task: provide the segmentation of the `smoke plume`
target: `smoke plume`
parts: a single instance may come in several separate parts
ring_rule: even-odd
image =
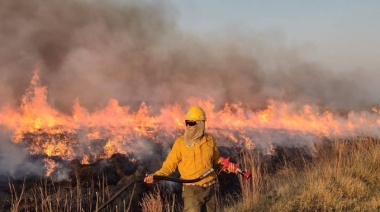
[[[44,175],[43,160],[33,160],[29,157],[29,153],[24,149],[22,145],[18,145],[12,142],[10,139],[11,136],[9,132],[4,131],[0,128],[0,173],[9,175],[13,177],[25,176],[29,174],[34,175]]]
[[[342,73],[335,73],[327,67],[321,67],[317,63],[307,62],[301,58],[302,53],[277,41],[263,38],[254,33],[242,36],[237,33],[231,36],[222,31],[206,36],[199,36],[181,31],[176,22],[179,14],[170,2],[160,1],[149,1],[47,0],[2,0],[0,4],[0,67],[2,76],[0,80],[0,101],[17,105],[29,84],[35,64],[41,63],[40,75],[42,84],[48,87],[50,105],[64,112],[70,112],[76,98],[83,106],[91,110],[105,105],[110,98],[117,98],[121,104],[135,105],[143,101],[158,107],[168,104],[185,102],[189,97],[212,98],[218,107],[227,102],[237,102],[245,104],[252,108],[266,107],[268,99],[275,99],[287,102],[313,103],[323,107],[349,109],[361,109],[376,105],[380,99],[374,92],[380,87],[374,82],[377,76],[364,70],[353,70]]]

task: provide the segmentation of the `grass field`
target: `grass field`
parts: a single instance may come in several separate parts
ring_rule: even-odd
[[[286,152],[280,156],[282,161],[281,165],[276,167],[275,171],[270,170],[259,161],[262,157],[255,153],[244,154],[240,165],[252,172],[252,178],[247,181],[239,177],[241,189],[238,194],[230,194],[219,199],[219,210],[227,212],[246,211],[380,211],[380,144],[378,139],[363,137],[354,139],[338,140],[314,144],[308,151],[313,155],[311,157],[291,152]],[[111,189],[105,181],[82,185],[78,182],[76,187],[63,184],[51,184],[47,181],[41,180],[31,188],[24,184],[18,187],[11,183],[9,185],[11,191],[9,201],[3,203],[3,209],[10,211],[94,211],[111,196]],[[165,192],[166,188],[158,186],[152,191],[142,193],[137,186],[124,195],[123,199],[103,211],[136,211],[136,205],[142,211],[181,211],[180,197],[171,195]]]
[[[331,143],[316,144],[313,148],[314,156],[312,161],[305,162],[304,166],[295,166],[292,162],[284,166],[273,175],[264,173],[256,167],[252,167],[252,172],[257,173],[250,183],[246,183],[242,180],[243,190],[243,198],[232,206],[224,208],[223,211],[338,211],[380,211],[380,144],[378,139],[365,137],[346,140],[338,140]]]

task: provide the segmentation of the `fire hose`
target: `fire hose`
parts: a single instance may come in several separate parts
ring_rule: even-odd
[[[228,169],[230,165],[231,166],[232,166],[233,171],[238,173],[242,175],[243,176],[245,180],[247,180],[251,177],[251,173],[247,171],[245,171],[239,168],[238,165],[230,162],[229,158],[230,157],[226,158],[221,157],[218,163],[222,165],[222,167],[219,173],[223,170]],[[194,179],[187,180],[183,179],[174,178],[166,176],[153,176],[153,180],[162,180],[175,182],[180,183],[193,183],[197,182],[201,180],[215,170],[212,168],[206,172],[199,177]],[[141,182],[143,181],[145,177],[141,177],[125,185],[106,202],[99,207],[96,211],[96,212],[101,210],[113,201],[123,192],[132,185],[136,183]]]
[[[153,179],[156,180],[162,180],[175,182],[180,183],[194,183],[199,181],[206,177],[209,174],[215,170],[212,168],[206,172],[199,177],[194,179],[184,180],[186,179],[181,179],[165,176],[153,176]],[[103,204],[97,209],[96,208],[96,212],[101,210],[107,206],[109,204],[115,200],[118,196],[132,185],[136,183],[141,182],[143,181],[145,177],[141,177],[129,183],[124,186],[116,193],[106,202]]]

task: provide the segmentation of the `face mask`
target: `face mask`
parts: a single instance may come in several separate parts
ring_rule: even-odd
[[[203,121],[196,121],[197,123],[196,127],[186,127],[186,129],[184,135],[184,139],[187,146],[193,146],[195,142],[200,140],[204,134],[205,128],[205,122]]]

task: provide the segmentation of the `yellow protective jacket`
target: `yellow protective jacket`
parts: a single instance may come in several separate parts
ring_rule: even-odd
[[[162,166],[161,169],[155,172],[154,175],[167,176],[174,172],[177,167],[181,176],[179,177],[182,179],[194,179],[199,177],[206,172],[212,168],[215,169],[218,163],[220,155],[216,145],[215,138],[209,134],[205,134],[202,139],[198,142],[194,142],[194,145],[190,147],[186,145],[184,140],[184,136],[178,137],[175,141],[172,148]],[[193,184],[202,185],[216,179],[216,175],[215,170],[206,177],[200,181]]]

